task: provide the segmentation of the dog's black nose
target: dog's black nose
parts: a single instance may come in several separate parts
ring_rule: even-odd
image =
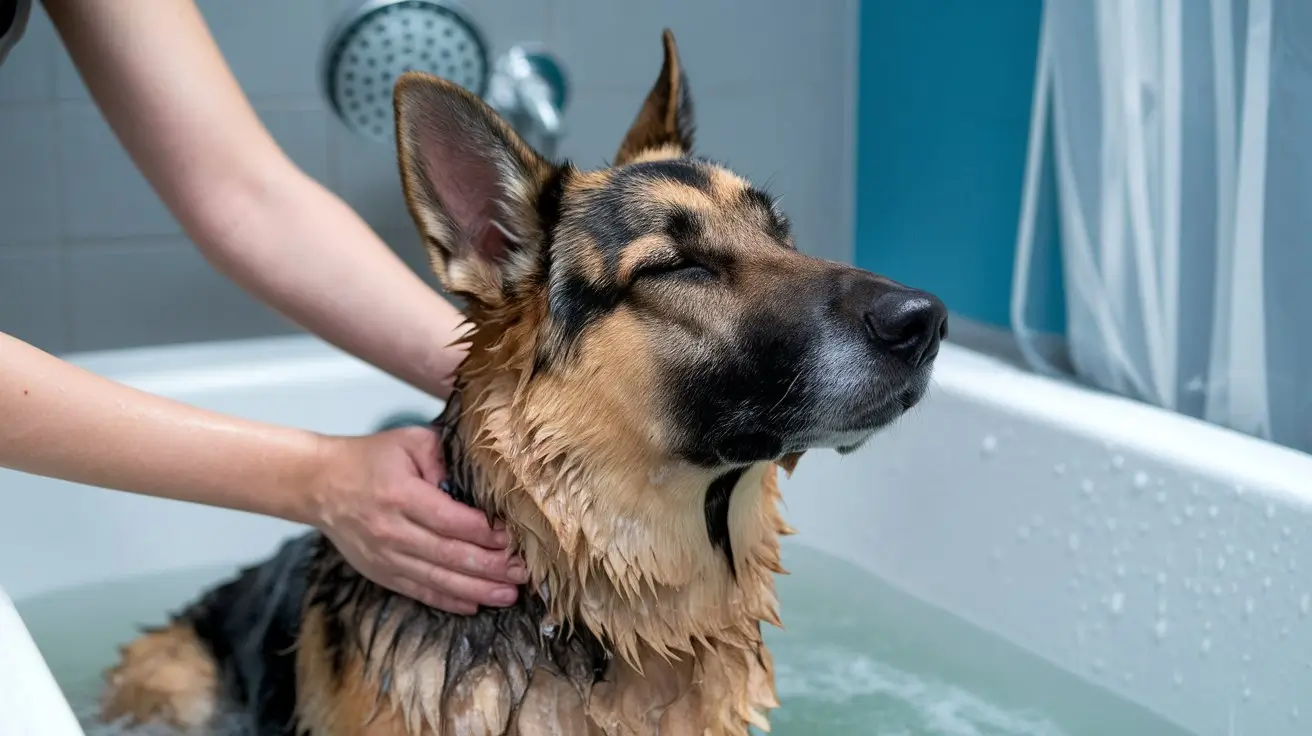
[[[938,354],[940,342],[947,336],[947,309],[941,300],[929,293],[912,289],[895,289],[886,291],[875,300],[863,317],[870,337],[890,353],[899,357],[913,367],[919,367],[929,362]]]

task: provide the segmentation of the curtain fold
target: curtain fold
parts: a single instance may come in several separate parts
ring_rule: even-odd
[[[1068,321],[1066,335],[1072,364],[1080,378],[1099,387],[1305,451],[1312,449],[1312,152],[1312,3],[1300,0],[1046,0],[1044,11],[1013,285],[1012,322],[1023,352],[1037,369],[1054,372],[1032,346],[1034,336],[1025,319],[1030,299],[1041,163],[1052,156]]]

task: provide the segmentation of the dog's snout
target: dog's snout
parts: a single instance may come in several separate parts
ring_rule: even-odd
[[[899,357],[912,367],[919,367],[927,363],[937,355],[940,343],[947,335],[947,309],[941,300],[929,293],[912,289],[893,289],[880,294],[870,305],[863,317],[869,336],[888,352]]]

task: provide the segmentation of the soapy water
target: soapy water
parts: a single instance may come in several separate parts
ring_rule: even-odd
[[[1189,736],[1153,715],[904,594],[850,564],[790,541],[786,542],[784,563],[792,574],[778,578],[784,629],[764,628],[776,665],[776,684],[781,706],[771,714],[772,736],[1100,736],[1115,734],[1143,736]],[[202,589],[232,573],[232,567],[207,567],[84,586],[18,602],[17,607],[89,736],[174,736],[159,726],[128,728],[98,722],[95,713],[102,672],[115,661],[117,647],[136,636],[139,626],[158,624]],[[217,732],[225,736],[249,734],[241,719],[230,716]]]

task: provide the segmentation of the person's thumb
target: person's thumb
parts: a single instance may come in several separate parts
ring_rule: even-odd
[[[438,437],[434,430],[422,427],[408,427],[395,431],[402,433],[403,445],[418,471],[421,478],[430,485],[435,485],[445,476]]]

